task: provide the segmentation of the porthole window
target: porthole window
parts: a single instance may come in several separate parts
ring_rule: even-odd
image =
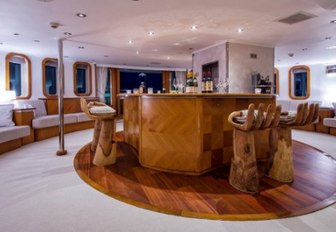
[[[301,66],[296,66],[292,67],[289,71],[289,80],[288,78],[289,86],[289,97],[293,99],[300,99],[300,100],[309,98],[310,94],[310,70],[308,66],[300,65]]]
[[[58,59],[46,58],[42,61],[42,73],[43,93],[45,97],[57,97],[58,81],[57,83],[58,67]]]
[[[29,99],[31,95],[31,61],[27,56],[23,54],[13,53],[9,53],[6,57],[6,90],[10,90],[15,91],[16,97],[18,99]]]
[[[77,62],[73,64],[74,82],[74,91],[75,95],[80,96],[87,96],[91,95],[92,90],[91,86],[92,80],[92,75],[91,66],[89,63],[85,62]]]

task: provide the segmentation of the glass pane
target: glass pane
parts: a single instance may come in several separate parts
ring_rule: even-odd
[[[298,97],[305,96],[307,95],[307,74],[306,72],[303,72],[299,73],[294,73],[294,95]]]
[[[86,92],[86,69],[78,68],[77,67],[76,82],[77,93],[81,94],[85,94]]]
[[[16,94],[16,96],[21,96],[22,93],[21,88],[21,64],[10,62],[10,90],[15,90]]]
[[[107,77],[107,81],[105,91],[105,95],[104,93],[105,99],[105,103],[109,105],[111,105],[111,90],[110,86],[111,88],[110,77],[110,69],[108,69]]]
[[[163,82],[162,81],[162,72],[160,71],[137,70],[121,70],[120,73],[120,93],[126,93],[126,90],[132,90],[135,88],[139,88],[141,82],[144,82],[146,89],[150,87],[151,88],[153,88],[154,92],[161,91],[162,89]]]
[[[56,75],[56,67],[50,66],[45,66],[46,84],[45,89],[46,87],[46,93],[49,95],[56,95],[57,90]]]

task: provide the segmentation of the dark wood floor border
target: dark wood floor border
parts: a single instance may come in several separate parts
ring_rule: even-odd
[[[82,180],[97,190],[109,196],[121,201],[138,207],[163,213],[181,216],[206,219],[227,220],[261,220],[274,219],[304,215],[324,208],[336,202],[336,170],[330,174],[334,175],[334,179],[333,183],[330,183],[328,188],[332,188],[331,192],[333,193],[313,204],[306,206],[294,211],[282,210],[276,210],[272,212],[260,213],[214,213],[202,213],[189,210],[174,209],[156,206],[147,202],[127,197],[103,186],[90,178],[86,172],[80,159],[83,156],[90,156],[89,147],[89,143],[79,150],[74,159],[74,166],[76,171]],[[318,154],[328,158],[333,164],[327,164],[332,166],[334,170],[336,166],[334,158],[324,152],[300,142],[295,141],[294,143],[306,149],[315,150]],[[244,198],[251,198],[253,201],[253,196],[230,189],[227,194],[232,194],[232,197],[241,196]],[[108,166],[107,168],[99,168],[98,173],[102,173],[111,172],[111,170]],[[93,170],[98,170],[98,167],[91,168],[91,161],[86,157],[86,163],[84,165],[88,166]],[[313,190],[318,193],[316,196],[312,196],[312,198],[319,198],[325,194],[323,193],[319,194],[320,190]],[[282,197],[289,197],[280,190],[278,194]],[[143,168],[147,171],[154,173],[158,173],[158,171],[154,171],[149,169]],[[128,146],[123,143],[119,143],[118,146]],[[119,153],[123,153],[124,149],[118,149]],[[302,189],[313,189],[310,185],[309,187],[305,187]],[[220,180],[222,185],[224,182],[219,177],[219,182]],[[265,181],[273,184],[272,180]],[[266,191],[274,191],[272,189],[268,190]],[[298,179],[302,179],[301,175]],[[284,186],[280,184],[280,188]],[[264,184],[262,180],[261,185]],[[262,195],[263,191],[259,194]],[[126,153],[121,155],[127,155]],[[328,178],[332,180],[332,177]],[[141,168],[140,166],[136,168]]]

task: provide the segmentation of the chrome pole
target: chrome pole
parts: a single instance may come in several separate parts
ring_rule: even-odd
[[[63,87],[64,76],[63,55],[63,39],[58,39],[58,51],[59,55],[58,60],[58,101],[59,121],[59,149],[56,154],[59,156],[68,154],[67,153],[67,152],[64,148],[64,117],[63,96],[64,92]]]

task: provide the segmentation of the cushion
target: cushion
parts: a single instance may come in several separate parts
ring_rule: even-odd
[[[44,116],[38,117],[33,119],[32,124],[32,126],[34,129],[45,128],[59,125],[59,115],[46,115],[48,116]],[[64,124],[76,123],[77,122],[77,118],[76,115],[72,115],[66,114],[64,116]]]
[[[75,114],[77,118],[77,122],[80,122],[93,121],[93,119],[87,117],[87,115],[83,112],[79,113],[74,113],[74,116]]]
[[[107,106],[92,106],[94,107],[90,107],[89,110],[91,114],[109,114],[117,112],[111,107]]]
[[[13,119],[13,112],[14,104],[8,104],[4,105],[0,105],[0,127],[6,127],[13,126],[15,125],[12,119]]]
[[[1,143],[17,139],[31,135],[30,134],[30,126],[13,126],[11,127],[1,127],[0,130],[0,143]]]
[[[333,118],[324,118],[323,121],[323,125],[328,127],[332,127],[336,128],[336,116]]]

